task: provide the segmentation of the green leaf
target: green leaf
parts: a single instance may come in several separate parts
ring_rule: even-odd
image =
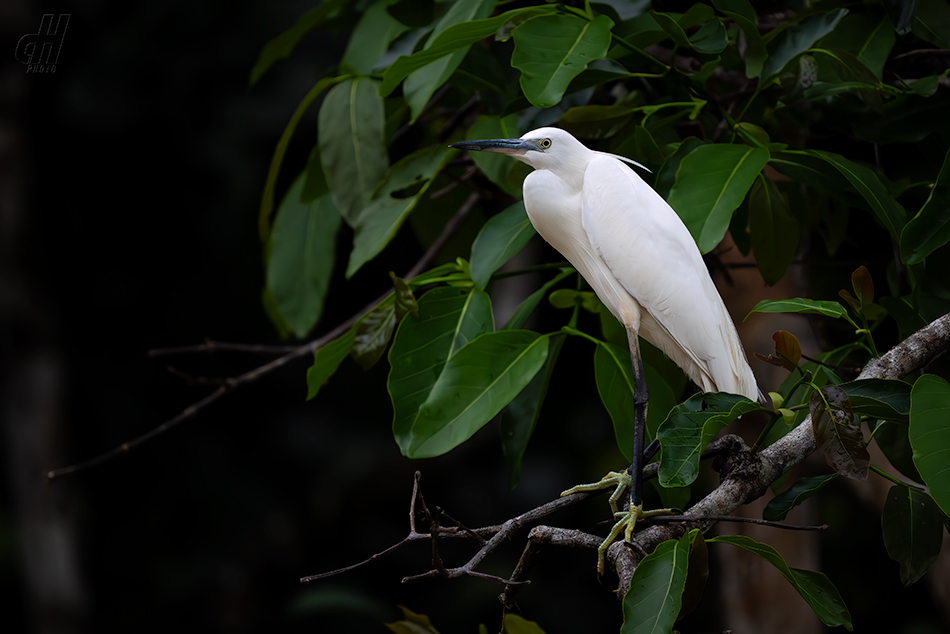
[[[304,172],[304,182],[300,197],[300,202],[309,203],[329,193],[329,188],[323,170],[320,155],[319,146],[315,145],[311,151]]]
[[[267,70],[278,60],[288,57],[304,35],[326,21],[335,17],[347,3],[347,0],[325,0],[321,4],[307,12],[290,28],[268,42],[261,51],[257,60],[250,73],[249,86],[253,87]]]
[[[709,576],[709,560],[708,549],[702,531],[695,530],[688,533],[693,536],[690,547],[686,578],[683,592],[681,609],[677,617],[677,621],[695,610],[704,593],[705,586]]]
[[[550,14],[557,10],[553,5],[542,7],[530,7],[509,11],[490,18],[465,22],[451,26],[439,35],[430,46],[409,56],[401,56],[386,70],[379,88],[380,96],[387,97],[410,74],[440,59],[487,37],[492,36],[509,22],[518,21],[536,16]]]
[[[665,487],[686,486],[697,478],[700,457],[706,446],[721,429],[743,414],[763,409],[760,405],[742,396],[725,393],[697,393],[681,404],[674,407],[669,416],[658,429],[657,436],[661,440],[659,478],[660,484]]]
[[[942,0],[920,0],[913,22],[912,31],[914,35],[940,48],[950,48],[950,6]]]
[[[308,388],[307,400],[313,399],[328,379],[335,373],[339,366],[349,353],[352,347],[356,333],[355,326],[344,334],[321,347],[315,352],[313,365],[309,368],[306,375]]]
[[[341,67],[352,69],[361,75],[369,75],[393,42],[410,28],[397,20],[390,12],[392,0],[382,0],[372,5],[364,11],[352,33],[340,63]]]
[[[623,601],[624,622],[621,628],[621,634],[652,634],[658,632],[671,632],[681,608],[683,592],[686,580],[691,543],[697,530],[692,530],[678,540],[670,540],[660,543],[653,552],[645,557],[636,568],[630,582],[630,587]]]
[[[319,144],[323,168],[335,205],[348,225],[354,226],[363,209],[368,205],[373,192],[386,173],[388,159],[384,143],[384,107],[376,89],[377,81],[364,77],[357,77],[339,84],[328,93],[320,109],[319,118]]]
[[[664,13],[651,10],[650,14],[663,31],[669,35],[677,46],[689,47],[690,43],[683,26],[678,23],[674,16]]]
[[[682,159],[668,201],[684,222],[703,253],[707,253],[717,246],[725,235],[733,212],[743,200],[758,175],[769,159],[769,152],[763,148],[754,148],[741,145],[712,144],[699,146]]]
[[[839,49],[851,54],[872,72],[878,80],[882,79],[884,66],[896,40],[896,36],[886,17],[881,17],[868,13],[846,15],[833,31],[822,39],[820,46],[824,49]]]
[[[869,169],[851,161],[837,154],[825,151],[811,150],[811,154],[823,159],[837,169],[865,199],[878,222],[894,237],[900,237],[902,229],[906,220],[906,213],[903,207],[891,196],[876,174]]]
[[[447,453],[469,438],[496,415],[528,385],[545,361],[548,351],[548,337],[528,331],[518,330],[491,333],[480,336],[449,359],[420,411],[411,431],[407,456],[411,458],[433,457]]]
[[[913,461],[913,451],[910,444],[908,433],[909,429],[908,425],[889,421],[869,421],[869,426],[873,431],[873,438],[891,465],[908,478],[916,482],[924,483]]]
[[[496,271],[521,250],[536,233],[534,228],[527,216],[523,202],[519,202],[493,217],[485,224],[472,245],[471,260],[471,277],[477,287],[484,289],[490,281],[492,274]]]
[[[504,631],[508,634],[545,634],[544,630],[534,621],[530,621],[516,614],[509,613],[504,615]]]
[[[506,192],[517,198],[522,198],[522,188],[513,186],[507,179],[508,173],[513,165],[511,158],[502,154],[490,152],[470,152],[469,155],[482,172],[494,183]],[[519,138],[520,134],[517,126],[518,122],[518,114],[512,114],[505,117],[483,116],[478,117],[467,133],[466,140]]]
[[[950,455],[950,384],[942,378],[934,375],[924,375],[917,380],[911,392],[911,403],[909,437],[913,452],[913,460],[921,476],[929,488],[932,497],[945,514],[950,514]]]
[[[657,173],[654,189],[665,199],[669,198],[670,192],[675,183],[678,171],[682,160],[698,147],[702,146],[705,143],[700,139],[696,137],[688,137],[676,146],[675,150],[666,160],[663,165]]]
[[[408,452],[411,432],[421,407],[438,379],[447,360],[474,338],[494,330],[489,296],[482,291],[473,288],[468,292],[452,287],[440,287],[425,293],[419,300],[419,316],[408,316],[400,325],[389,353],[390,371],[387,385],[394,409],[393,430],[395,439],[404,455]]]
[[[939,507],[927,493],[916,488],[899,485],[895,485],[889,490],[882,513],[882,528],[884,541],[889,557],[900,563],[900,577],[904,586],[910,586],[921,578],[937,560],[942,546],[943,536],[943,517]]]
[[[950,242],[950,152],[948,152],[934,182],[927,199],[921,209],[906,225],[900,235],[901,259],[908,265],[919,264],[936,249]]]
[[[758,19],[752,6],[748,0],[713,0],[713,4],[718,11],[735,22],[741,30],[746,39],[747,48],[745,57],[746,69],[746,76],[750,78],[759,77],[761,74],[768,56],[766,45],[758,29]]]
[[[866,140],[876,143],[918,142],[936,132],[950,127],[950,117],[944,116],[950,106],[950,95],[941,92],[927,99],[913,94],[900,96],[886,103],[883,116],[868,116],[854,123],[853,128],[856,134]]]
[[[267,263],[267,285],[271,292],[277,309],[288,326],[298,338],[305,338],[321,317],[334,266],[336,235],[340,225],[340,218],[328,194],[308,204],[299,201],[305,180],[302,174],[289,190],[277,212],[273,229],[270,236]]]
[[[525,389],[510,402],[501,415],[500,430],[503,454],[510,470],[510,485],[512,489],[520,482],[521,463],[529,441],[539,419],[542,407],[548,390],[555,365],[567,335],[560,334],[552,337],[551,349],[541,371],[537,373]]]
[[[627,460],[631,461],[634,438],[634,379],[630,354],[627,348],[600,341],[596,347],[594,357],[595,377],[600,398],[612,420],[617,445]],[[650,396],[650,405],[647,411],[647,442],[652,440],[658,428],[676,403],[676,398],[671,387],[655,369],[644,361],[644,372]]]
[[[846,310],[840,303],[833,301],[820,301],[803,298],[790,298],[777,300],[762,300],[750,311],[749,315],[756,312],[767,313],[795,313],[818,314],[830,317],[849,319]]]
[[[354,242],[345,277],[352,277],[365,263],[377,256],[393,238],[410,213],[431,185],[434,174],[444,166],[456,152],[441,144],[437,144],[417,151],[401,159],[386,172],[385,179],[372,199],[355,220]],[[413,190],[421,185],[413,195],[405,196],[403,190]]]
[[[839,9],[834,11],[814,14],[797,23],[791,25],[780,32],[768,44],[769,57],[762,73],[764,77],[769,78],[780,72],[787,64],[798,56],[814,46],[816,42],[833,31],[840,20],[848,13],[848,9]]]
[[[689,43],[692,48],[698,52],[708,54],[717,54],[722,52],[726,47],[728,43],[725,27],[721,21],[717,18],[713,18],[707,22],[695,33],[689,37]]]
[[[434,92],[448,80],[458,67],[467,53],[469,47],[463,47],[410,74],[405,80],[403,91],[404,97],[411,110],[410,124],[414,123],[425,107]],[[494,0],[470,0],[453,4],[436,25],[424,49],[431,48],[439,38],[449,27],[487,17],[494,6]]]
[[[853,630],[850,614],[840,595],[835,587],[825,575],[819,572],[789,567],[779,553],[772,547],[743,536],[731,535],[729,536],[719,536],[706,540],[707,543],[726,543],[737,546],[757,555],[777,568],[815,612],[826,626],[830,627],[843,626],[849,631]]]
[[[504,326],[503,330],[517,330],[523,328],[531,314],[542,300],[548,293],[551,288],[560,282],[565,278],[576,273],[573,268],[562,269],[553,279],[546,283],[538,290],[533,293],[520,304]]]
[[[770,500],[763,512],[763,519],[770,521],[782,521],[792,509],[819,492],[829,483],[839,475],[834,473],[832,474],[801,478],[785,491]]]
[[[521,71],[521,87],[525,95],[532,104],[540,108],[552,107],[560,102],[570,82],[585,69],[590,61],[606,56],[610,44],[613,21],[603,14],[589,22],[569,15],[535,17],[513,30],[515,45],[510,64]]]
[[[258,223],[259,235],[262,241],[266,241],[270,232],[270,216],[274,206],[274,195],[277,177],[285,154],[291,138],[300,120],[313,102],[324,90],[342,81],[347,80],[347,75],[342,77],[324,78],[318,81],[305,96],[298,106],[284,130],[276,146],[269,168],[266,182],[262,195]]]
[[[853,412],[858,415],[907,423],[910,410],[910,403],[911,385],[905,381],[881,379],[863,379],[841,384],[839,387],[847,392]]]
[[[796,218],[790,213],[788,199],[771,179],[759,173],[749,194],[749,226],[752,248],[755,254],[755,262],[766,284],[772,286],[782,279],[792,262],[797,252],[801,231]]]

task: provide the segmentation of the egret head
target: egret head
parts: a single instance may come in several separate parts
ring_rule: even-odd
[[[459,149],[495,152],[509,155],[537,169],[547,169],[556,170],[558,166],[567,166],[578,167],[582,170],[595,154],[567,132],[558,128],[544,127],[529,132],[518,139],[492,139],[460,142],[450,146]]]
[[[546,169],[556,172],[582,175],[588,164],[595,156],[603,153],[590,150],[569,133],[561,129],[550,127],[542,127],[527,133],[518,139],[492,139],[469,141],[455,143],[451,147],[461,149],[495,152],[509,155],[537,169]],[[618,156],[615,158],[643,167],[627,158]]]

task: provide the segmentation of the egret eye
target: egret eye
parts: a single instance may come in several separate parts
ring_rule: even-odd
[[[552,143],[551,139],[547,138],[543,138],[538,144],[541,149],[547,149],[551,147]]]

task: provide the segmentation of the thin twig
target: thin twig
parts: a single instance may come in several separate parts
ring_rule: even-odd
[[[227,378],[213,377],[207,377],[191,375],[172,366],[166,366],[167,371],[177,377],[180,378],[190,385],[210,386],[214,387],[226,384],[228,380]]]
[[[89,460],[59,469],[48,471],[46,475],[48,481],[79,473],[127,453],[194,416],[203,409],[231,391],[251,383],[299,358],[309,355],[346,332],[360,318],[387,298],[391,292],[386,292],[325,335],[293,349],[283,356],[236,377],[228,379],[213,392],[189,406],[177,415],[141,436],[120,445]],[[441,234],[404,277],[411,280],[429,266],[439,252],[464,223],[479,200],[478,194],[473,193],[446,224]]]
[[[300,346],[281,346],[224,342],[209,340],[202,344],[188,346],[150,349],[146,354],[150,357],[201,353],[228,352],[239,352],[249,354],[285,354],[295,350]]]
[[[861,372],[862,368],[860,367],[849,367],[831,364],[816,359],[804,354],[800,355],[808,361],[815,363],[821,366],[850,373],[857,374]]]

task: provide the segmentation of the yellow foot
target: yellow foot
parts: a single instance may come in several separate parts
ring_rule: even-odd
[[[630,543],[637,521],[659,515],[668,515],[678,513],[673,509],[660,509],[644,511],[641,504],[626,511],[614,512],[614,517],[618,520],[612,528],[609,534],[598,549],[598,562],[597,566],[598,574],[603,576],[605,567],[605,558],[607,550],[616,538],[623,532],[625,541]]]
[[[600,481],[596,483],[578,485],[561,493],[560,496],[562,497],[579,492],[599,490],[614,487],[615,489],[608,500],[613,514],[615,515],[619,512],[618,503],[622,496],[625,490],[629,488],[632,480],[630,475],[625,471],[621,472],[610,472]]]

